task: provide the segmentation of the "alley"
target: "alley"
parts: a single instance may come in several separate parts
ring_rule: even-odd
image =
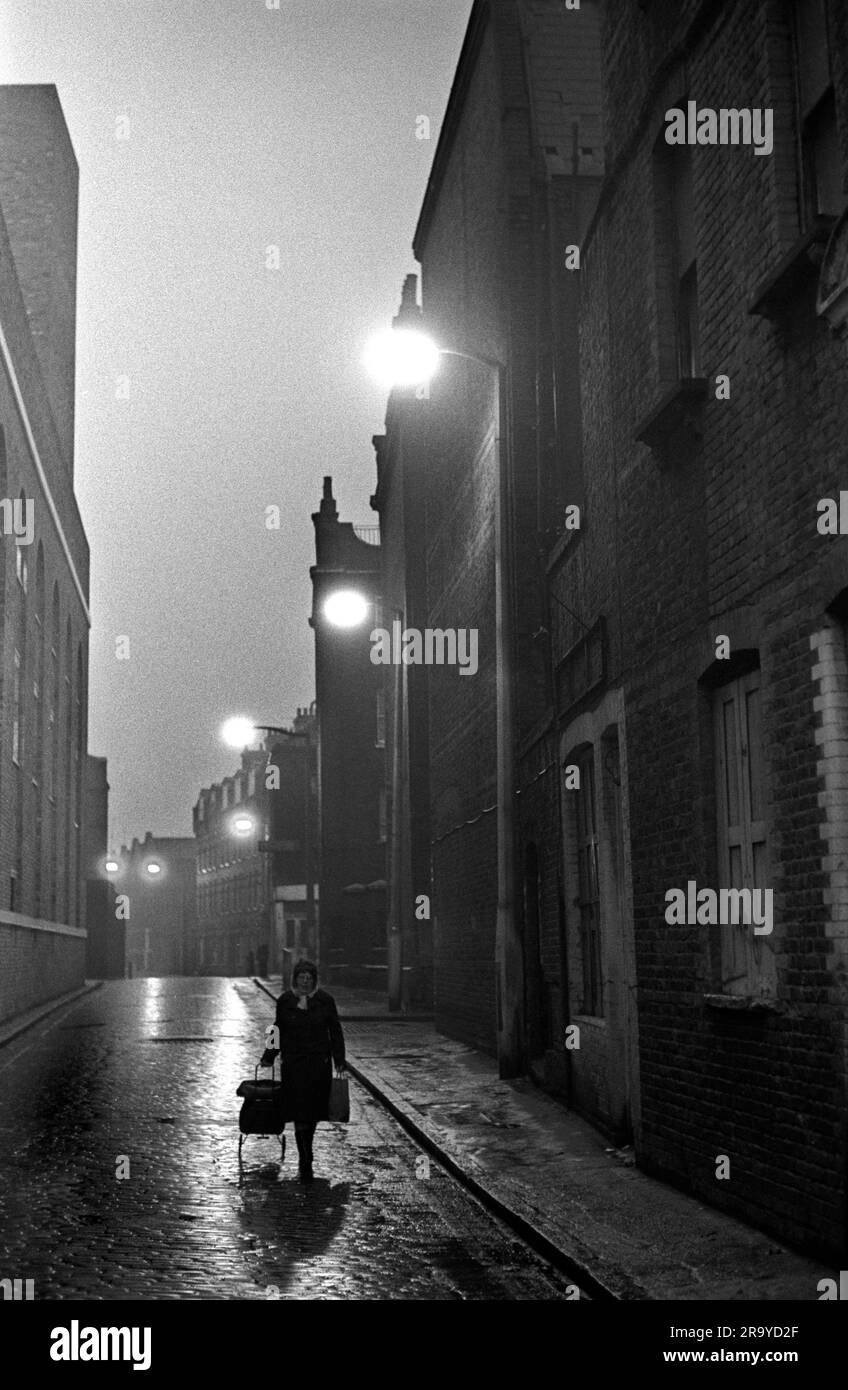
[[[253,1070],[271,1014],[270,1001],[247,979],[167,978],[113,981],[59,1010],[0,1051],[0,1277],[34,1279],[36,1299],[186,1299],[487,1300],[567,1299],[570,1285],[512,1236],[418,1148],[367,1093],[353,1081],[351,1125],[318,1128],[315,1182],[309,1189],[298,1183],[292,1143],[281,1171],[276,1140],[248,1137],[239,1174],[236,1085]]]

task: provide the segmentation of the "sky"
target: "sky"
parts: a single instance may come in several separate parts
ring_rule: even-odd
[[[315,561],[312,522],[324,475],[331,475],[342,521],[377,524],[368,502],[376,481],[371,436],[384,428],[385,395],[362,371],[362,346],[397,312],[403,277],[416,269],[411,244],[472,0],[278,0],[163,0],[0,0],[0,83],[55,83],[80,168],[75,487],[91,550],[89,751],[108,758],[111,849],[138,835],[191,835],[191,810],[200,789],[236,769],[240,758],[220,742],[220,723],[233,712],[281,725],[315,697],[308,566]],[[280,507],[280,529],[265,526],[271,506]],[[420,139],[422,114],[430,120],[430,139]]]

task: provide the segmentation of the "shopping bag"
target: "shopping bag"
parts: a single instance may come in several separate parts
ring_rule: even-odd
[[[274,1135],[281,1133],[284,1127],[283,1114],[283,1095],[281,1083],[273,1080],[273,1071],[271,1080],[258,1080],[258,1065],[253,1078],[242,1081],[235,1093],[244,1099],[239,1116],[239,1130],[244,1134]]]
[[[328,1120],[334,1122],[348,1122],[350,1118],[349,1084],[347,1077],[340,1078],[332,1077],[328,1103]]]

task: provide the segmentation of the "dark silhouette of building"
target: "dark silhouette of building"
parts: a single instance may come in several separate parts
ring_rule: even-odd
[[[413,933],[419,925],[413,911],[422,893],[432,893],[435,1015],[439,1029],[499,1055],[505,1073],[534,1064],[541,1080],[565,1090],[564,1028],[568,1017],[559,814],[546,573],[571,508],[581,503],[577,301],[579,276],[569,265],[587,227],[601,178],[599,7],[589,2],[573,13],[552,0],[519,6],[512,0],[474,5],[413,243],[423,285],[421,324],[447,352],[428,390],[395,390],[390,400],[385,437],[378,439],[378,488],[374,500],[383,526],[383,580],[391,607],[413,627],[476,632],[479,664],[473,676],[448,663],[393,673],[399,692],[386,698],[391,720],[400,711],[397,835],[417,870],[400,869],[398,902]],[[398,322],[413,325],[419,316],[408,281]],[[431,889],[425,885],[424,839],[430,840]],[[504,625],[498,637],[497,591],[502,592]]]
[[[81,985],[85,969],[83,858],[87,721],[89,551],[73,492],[74,360],[76,294],[77,164],[54,86],[9,86],[0,88],[0,472],[0,990],[0,1018]]]
[[[126,972],[126,922],[115,915],[114,888],[108,869],[108,797],[107,760],[89,755],[86,761],[86,804],[83,870],[85,881],[86,925],[86,978],[123,978]]]
[[[116,895],[115,912],[126,924],[127,976],[154,977],[192,973],[193,952],[196,933],[196,860],[195,840],[191,837],[157,837],[148,831],[143,841],[134,838],[130,846],[123,846],[116,860],[120,868],[112,877]]]
[[[385,711],[385,769],[388,822],[386,854],[389,1002],[393,1009],[433,1007],[433,929],[431,896],[428,665],[395,662],[377,667],[382,677],[382,706]],[[389,631],[398,622],[402,631],[427,627],[426,552],[426,469],[421,467],[424,389],[391,392],[384,435],[374,437],[378,483],[370,502],[380,517],[380,583],[383,626]],[[405,280],[402,302],[395,327],[421,329],[423,319],[416,301],[417,277],[411,274]]]
[[[310,570],[313,588],[311,625],[315,633],[317,736],[320,837],[320,964],[342,980],[384,984],[386,964],[386,909],[385,854],[387,820],[380,668],[371,662],[369,633],[375,625],[380,577],[380,555],[376,527],[366,528],[363,538],[352,524],[339,521],[330,478],[325,478],[320,510],[314,514],[316,563]],[[352,627],[333,626],[324,614],[324,602],[339,589],[359,592],[368,605],[366,620]]]

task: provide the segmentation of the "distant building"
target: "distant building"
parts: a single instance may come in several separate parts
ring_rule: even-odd
[[[86,947],[86,979],[123,978],[126,972],[126,920],[116,917],[114,885],[107,869],[108,823],[108,799],[107,760],[89,755],[87,759],[85,833],[83,863],[85,887],[87,940]]]
[[[332,969],[335,979],[384,985],[386,978],[386,850],[388,813],[384,766],[385,732],[381,668],[371,662],[370,630],[379,625],[380,552],[378,527],[358,528],[340,521],[328,476],[318,512],[314,514],[316,563],[310,570],[313,588],[311,625],[315,634],[316,689],[320,839],[321,966]],[[366,618],[353,627],[333,626],[324,613],[324,601],[340,590],[355,591],[366,603]]]
[[[291,967],[303,956],[316,960],[320,954],[319,888],[316,878],[319,859],[316,753],[316,717],[314,704],[311,709],[298,709],[289,736],[270,734],[269,767],[278,771],[278,787],[268,793],[268,825],[274,919],[270,973],[281,973],[285,984],[289,984]],[[311,895],[306,887],[311,876]]]
[[[203,975],[267,974],[272,927],[271,854],[259,852],[259,844],[267,839],[270,794],[266,786],[266,766],[269,762],[269,748],[242,750],[240,770],[201,792],[193,811],[196,857],[197,932],[189,969]]]
[[[196,933],[195,842],[192,837],[157,837],[148,831],[143,841],[134,838],[130,847],[123,846],[117,858],[120,870],[112,878],[116,895],[115,912],[126,924],[127,976],[156,977],[191,973],[192,951]]]
[[[0,88],[0,642],[0,1017],[8,1016],[83,983],[85,968],[85,923],[83,865],[87,740],[89,550],[73,492],[77,201],[78,169],[54,86],[9,86]]]

